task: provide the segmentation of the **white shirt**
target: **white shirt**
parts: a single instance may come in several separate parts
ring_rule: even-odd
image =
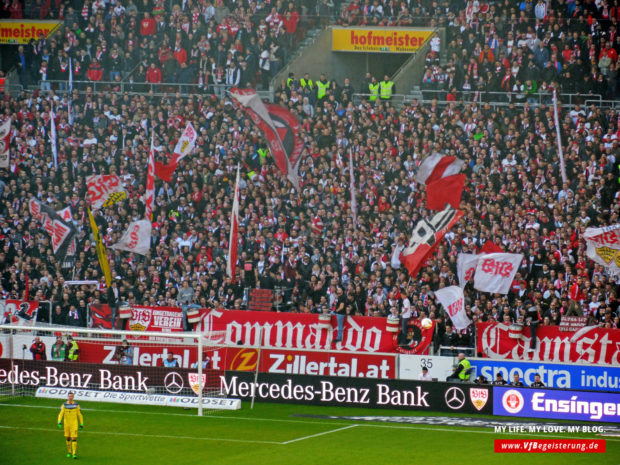
[[[419,376],[419,380],[422,381],[432,381],[432,377],[431,377],[430,373],[427,372],[425,375],[423,371]]]

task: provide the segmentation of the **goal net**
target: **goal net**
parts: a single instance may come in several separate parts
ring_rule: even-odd
[[[66,327],[0,325],[0,396],[32,396],[65,399],[68,392],[73,391],[77,400],[195,408],[199,415],[216,410],[240,408],[240,401],[220,396],[220,379],[227,364],[227,349],[219,342],[225,339],[217,331],[208,334],[102,330]]]

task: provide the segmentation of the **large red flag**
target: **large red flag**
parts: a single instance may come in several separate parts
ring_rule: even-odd
[[[464,214],[464,212],[447,205],[443,211],[437,213],[430,218],[421,219],[414,227],[409,243],[403,250],[400,255],[400,261],[407,269],[412,278],[416,276],[425,262],[436,249],[445,235],[458,221]]]
[[[190,153],[194,149],[198,136],[194,128],[191,123],[188,123],[177,143],[170,161],[167,165],[159,162],[155,162],[155,174],[161,179],[168,182],[171,182],[171,177],[178,165],[178,162]]]
[[[504,250],[500,247],[498,246],[490,240],[487,240],[478,252],[478,254],[504,253]]]
[[[428,183],[426,189],[427,195],[426,206],[428,209],[442,211],[447,203],[456,209],[459,208],[466,177],[465,174],[458,174],[439,179]]]
[[[226,270],[229,277],[231,277],[233,283],[235,283],[236,266],[238,251],[238,243],[239,203],[239,191],[240,169],[238,164],[237,171],[233,204],[231,215],[231,225],[229,241],[229,250]]]
[[[254,89],[242,89],[232,88],[229,93],[239,104],[244,112],[264,134],[268,142],[277,167],[282,174],[291,181],[295,188],[299,191],[298,169],[303,149],[303,142],[299,136],[301,128],[297,119],[291,112],[284,108],[269,103],[266,107]]]
[[[417,183],[424,184],[428,184],[433,181],[441,179],[441,178],[451,176],[459,173],[464,163],[463,161],[451,156],[445,156],[438,153],[435,153],[425,159],[420,166],[417,174],[415,178]]]

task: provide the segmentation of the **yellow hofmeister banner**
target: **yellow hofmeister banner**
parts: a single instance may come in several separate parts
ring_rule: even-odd
[[[54,33],[62,24],[60,21],[44,20],[4,20],[0,22],[0,43],[5,44],[27,44],[32,39],[37,40],[42,33],[46,38]]]
[[[430,30],[400,28],[396,29],[369,28],[332,28],[332,51],[365,52],[410,53],[415,52],[428,40],[432,37],[434,31]]]

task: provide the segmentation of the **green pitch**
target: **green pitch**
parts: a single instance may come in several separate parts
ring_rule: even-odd
[[[537,438],[541,439],[589,437],[585,435],[500,435],[489,429],[388,423],[371,423],[321,418],[303,418],[295,415],[372,416],[403,416],[403,411],[370,410],[257,403],[252,411],[245,401],[240,411],[218,411],[199,418],[194,412],[175,408],[149,407],[81,402],[86,428],[78,434],[78,462],[91,464],[146,465],[212,464],[217,465],[333,465],[353,464],[357,465],[454,464],[461,463],[510,465],[561,464],[620,464],[620,438],[606,438],[607,453],[601,454],[494,454],[493,439]],[[34,465],[67,463],[63,433],[55,425],[61,401],[27,398],[0,398],[0,465]]]

